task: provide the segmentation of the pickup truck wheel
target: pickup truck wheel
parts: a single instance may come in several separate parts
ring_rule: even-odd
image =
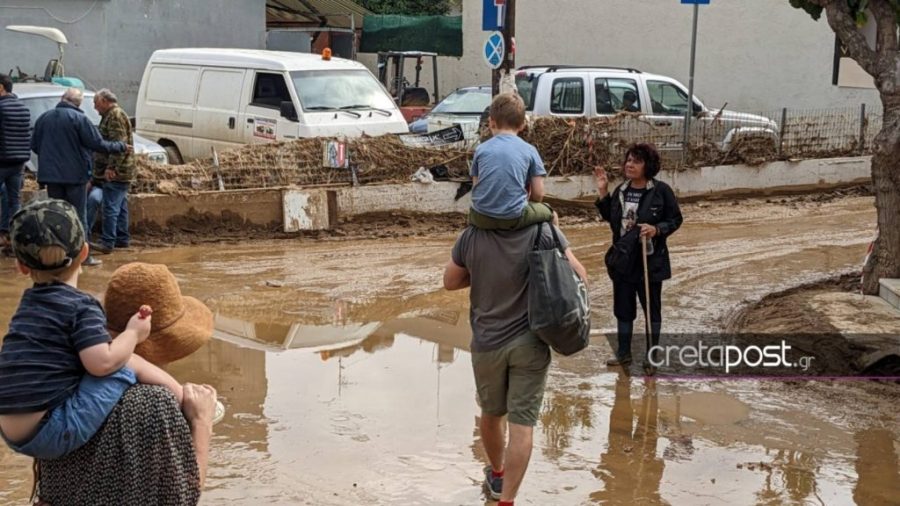
[[[164,148],[167,154],[169,164],[178,165],[184,164],[184,161],[177,147],[173,145],[165,145]]]

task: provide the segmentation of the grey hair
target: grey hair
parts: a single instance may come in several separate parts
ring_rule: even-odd
[[[61,100],[77,107],[80,107],[83,101],[83,93],[81,89],[75,88],[68,88],[62,96]]]
[[[118,102],[117,96],[113,92],[106,88],[105,88],[96,92],[95,96],[107,102],[117,104]]]

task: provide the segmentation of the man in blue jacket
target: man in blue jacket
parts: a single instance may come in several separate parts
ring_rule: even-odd
[[[42,187],[46,187],[49,197],[67,201],[77,209],[87,235],[89,231],[86,216],[86,185],[91,179],[93,152],[115,154],[127,152],[132,148],[121,141],[105,141],[80,108],[83,98],[83,92],[76,88],[69,88],[63,95],[59,104],[53,109],[43,114],[36,122],[30,148],[39,156],[38,182]],[[100,261],[90,256],[82,265],[100,265]]]
[[[13,83],[8,75],[0,74],[0,197],[2,212],[0,212],[0,248],[8,255],[10,217],[20,208],[20,194],[25,163],[30,159],[31,117],[30,112],[13,92]]]

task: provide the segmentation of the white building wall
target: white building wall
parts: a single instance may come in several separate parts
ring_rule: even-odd
[[[834,35],[824,18],[814,22],[804,11],[790,7],[788,0],[712,0],[711,5],[700,7],[695,94],[710,107],[718,107],[727,102],[730,110],[767,111],[783,108],[824,108],[858,106],[881,107],[875,90],[836,87],[832,85]],[[692,7],[675,0],[517,0],[517,65],[548,64],[586,64],[631,67],[676,78],[688,85]],[[486,34],[481,31],[482,0],[465,0],[463,9],[464,53],[463,58],[441,58],[440,63],[441,94],[445,95],[457,87],[490,83],[490,71],[482,61],[481,50]],[[361,54],[364,63],[374,67],[374,57]]]

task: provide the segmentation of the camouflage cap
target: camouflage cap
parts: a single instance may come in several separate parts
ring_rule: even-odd
[[[28,268],[41,271],[51,271],[67,267],[77,259],[85,243],[85,237],[81,221],[75,208],[63,200],[45,199],[30,203],[17,212],[13,217],[10,225],[10,236],[12,247],[17,259]],[[39,253],[41,249],[49,246],[60,246],[66,253],[66,260],[55,265],[43,265]]]

